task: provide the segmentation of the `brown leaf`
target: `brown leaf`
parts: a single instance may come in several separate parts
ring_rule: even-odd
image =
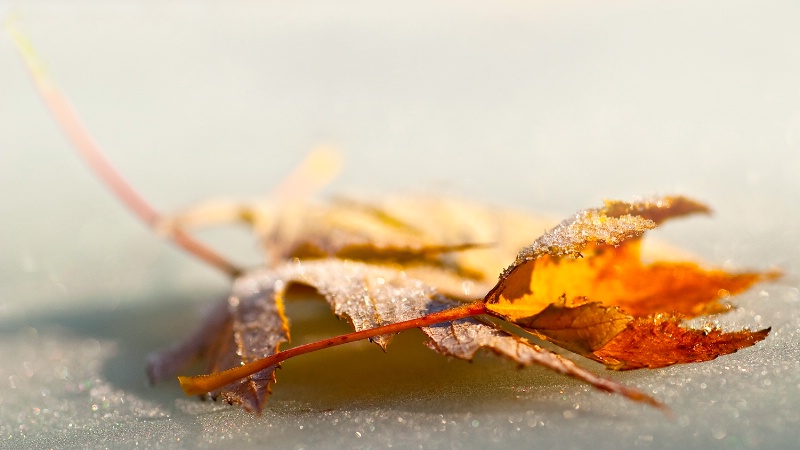
[[[686,329],[680,326],[681,320],[672,316],[655,315],[650,317],[637,319],[610,342],[592,354],[595,359],[617,370],[626,370],[642,368],[657,368],[674,364],[706,361],[753,345],[767,337],[770,329],[754,331],[746,330],[726,333],[716,328],[705,330]]]
[[[325,298],[335,312],[359,331],[411,320],[461,305],[454,299],[468,299],[487,291],[485,307],[493,315],[510,321],[547,340],[618,369],[649,367],[710,359],[754,343],[766,336],[766,331],[729,333],[680,329],[678,319],[655,321],[664,310],[694,316],[719,309],[718,297],[745,289],[763,275],[705,271],[689,263],[658,263],[645,266],[640,260],[639,235],[670,217],[707,210],[703,205],[677,196],[636,203],[607,202],[604,208],[583,211],[560,224],[522,251],[490,292],[484,280],[499,257],[509,253],[509,242],[517,242],[518,231],[512,234],[508,227],[533,227],[534,220],[510,214],[491,227],[489,209],[475,209],[475,223],[454,221],[445,201],[430,201],[410,215],[406,210],[347,203],[354,211],[338,208],[312,211],[310,219],[299,220],[296,211],[273,223],[283,223],[262,236],[292,243],[278,250],[282,257],[295,259],[247,274],[237,280],[226,314],[218,329],[225,339],[184,345],[189,351],[201,349],[215,372],[274,354],[289,334],[282,317],[281,296],[291,284],[311,286]],[[420,328],[430,339],[428,347],[445,355],[471,360],[479,349],[487,349],[523,365],[539,364],[587,382],[600,389],[659,406],[650,396],[597,376],[552,353],[478,318],[463,318]],[[271,358],[256,366],[254,374],[220,388],[211,394],[260,412],[274,378],[275,366]],[[392,336],[371,334],[374,342],[385,348]],[[475,244],[497,239],[497,248],[484,248]],[[162,374],[174,367],[164,362],[153,371]],[[415,222],[417,214],[428,215],[429,221]],[[257,333],[272,334],[264,345]],[[338,222],[353,219],[349,228]],[[482,259],[467,257],[482,252]],[[301,227],[292,231],[287,223]]]
[[[468,318],[423,328],[424,332],[433,339],[427,343],[428,347],[445,355],[471,360],[479,349],[486,349],[512,360],[521,366],[539,365],[585,382],[602,391],[619,394],[632,400],[644,402],[656,407],[664,408],[659,402],[638,390],[599,376],[578,366],[571,361],[517,336],[512,335],[474,318]]]
[[[667,197],[634,203],[608,202],[603,208],[583,211],[563,222],[520,253],[514,264],[504,272],[499,283],[487,296],[487,309],[497,316],[510,321],[541,337],[582,355],[601,361],[614,368],[658,367],[668,364],[705,360],[751,345],[766,336],[766,332],[723,333],[718,330],[706,333],[679,328],[680,319],[674,318],[655,327],[653,318],[665,313],[679,317],[692,317],[726,310],[719,299],[744,290],[757,281],[773,275],[753,273],[730,274],[721,270],[704,270],[692,263],[665,263],[643,264],[640,255],[640,235],[667,219],[695,212],[707,212],[707,207],[681,197]]]
[[[267,283],[256,288],[245,276],[234,282],[232,295],[212,309],[196,332],[185,341],[149,357],[147,370],[150,381],[155,382],[173,376],[196,357],[205,360],[206,373],[213,373],[241,365],[277,352],[281,344],[289,340],[288,322],[283,313],[283,297],[286,286],[280,282]],[[271,386],[275,381],[275,366],[249,376],[208,394],[215,399],[219,398],[232,404],[239,404],[248,411],[261,411],[270,393]]]
[[[228,300],[228,315],[239,320],[226,320],[227,324],[236,324],[233,330],[223,328],[223,345],[206,353],[214,373],[272,354],[288,335],[280,333],[280,296],[292,283],[312,286],[327,300],[336,314],[350,322],[355,330],[369,329],[388,323],[396,323],[461,305],[437,294],[433,288],[392,268],[334,259],[312,261],[287,263],[274,269],[256,271],[237,280],[232,298]],[[420,328],[430,339],[428,346],[439,353],[469,360],[481,349],[487,349],[511,359],[521,366],[536,364],[545,366],[594,385],[600,389],[657,405],[655,401],[638,391],[599,377],[527,341],[474,318],[464,319]],[[240,404],[247,410],[260,412],[269,393],[269,387],[274,381],[275,365],[210,393],[212,397]],[[268,339],[269,345],[251,340],[249,333],[273,333]],[[378,336],[372,341],[385,348],[392,336]],[[241,342],[247,349],[235,344]]]
[[[357,331],[424,315],[432,307],[454,306],[452,301],[434,293],[433,285],[450,298],[469,300],[483,296],[491,287],[489,281],[524,242],[523,236],[544,228],[549,221],[462,201],[420,198],[387,200],[380,206],[362,202],[341,201],[325,206],[310,206],[297,203],[275,210],[262,203],[247,204],[215,202],[173,218],[165,227],[172,228],[239,221],[250,223],[272,253],[276,266],[248,274],[235,282],[233,294],[226,304],[212,313],[195,335],[184,342],[150,358],[148,371],[154,381],[170,376],[195,357],[205,358],[209,372],[218,372],[274,353],[289,336],[277,302],[291,283],[304,284],[315,288],[328,300],[337,315],[348,320]],[[494,328],[469,320],[468,333],[463,325],[443,334],[440,329],[431,330],[433,347],[453,356],[469,358],[482,346],[491,346],[486,339],[473,338]],[[211,394],[256,411],[262,408],[274,379],[274,367]],[[380,336],[372,340],[384,348],[391,336]],[[319,260],[299,263],[282,262],[295,258]],[[347,260],[362,260],[371,264],[351,262]],[[493,242],[491,247],[475,245]]]
[[[392,266],[404,270],[437,287],[438,291],[450,297],[467,301],[484,296],[494,284],[497,274],[532,238],[557,223],[552,219],[457,199],[418,195],[386,197],[380,203],[342,199],[327,204],[298,202],[278,209],[266,202],[210,202],[175,216],[164,225],[167,230],[223,224],[231,222],[244,222],[252,226],[273,266],[294,258],[305,260],[335,257]]]
[[[567,349],[580,354],[586,354],[602,347],[626,328],[633,317],[623,313],[617,307],[606,307],[598,302],[587,302],[583,299],[577,303],[567,304],[567,299],[563,295],[559,300],[549,305],[542,311],[530,317],[518,319],[515,323],[545,339],[555,343]]]
[[[288,323],[283,314],[283,296],[289,283],[306,284],[323,294],[337,314],[350,320],[357,330],[395,321],[392,331],[423,323],[418,320],[402,321],[436,311],[424,324],[447,318],[450,323],[421,327],[431,339],[429,346],[440,353],[470,359],[479,348],[489,348],[523,365],[537,363],[586,381],[599,388],[658,405],[647,395],[595,376],[556,355],[474,318],[456,319],[490,311],[559,344],[620,369],[661,366],[683,362],[704,361],[763,340],[769,331],[724,333],[718,330],[688,330],[680,327],[680,317],[660,314],[664,310],[693,316],[720,310],[715,297],[742,290],[763,276],[758,274],[730,275],[721,271],[707,272],[688,264],[641,265],[637,237],[668,218],[708,209],[684,197],[666,197],[638,203],[607,202],[604,208],[583,211],[552,229],[519,255],[484,300],[453,309],[458,304],[436,293],[426,277],[456,298],[468,298],[473,291],[481,291],[500,261],[506,261],[506,251],[517,248],[517,236],[528,236],[533,222],[500,211],[470,210],[463,205],[419,199],[396,210],[355,202],[309,208],[298,201],[327,182],[337,170],[339,160],[330,151],[315,154],[276,189],[276,197],[287,199],[277,209],[267,204],[222,204],[166,221],[109,164],[46,73],[26,39],[13,25],[9,28],[51,112],[98,175],[138,217],[150,227],[163,229],[179,246],[236,279],[232,296],[209,315],[203,328],[186,341],[151,358],[148,371],[152,380],[162,379],[196,356],[206,357],[210,371],[228,370],[221,384],[187,383],[214,390],[211,395],[260,412],[274,380],[277,358],[280,345],[289,339]],[[181,230],[187,224],[222,220],[248,222],[261,240],[274,268],[242,276],[241,270]],[[387,327],[349,336],[342,343],[384,332]],[[494,249],[485,253],[460,251],[495,242]],[[414,268],[420,279],[409,277],[404,271]],[[388,336],[377,336],[378,343],[385,347]],[[302,263],[299,258],[330,258]]]
[[[229,326],[212,351],[206,356],[208,372],[216,372],[252,361],[277,352],[281,344],[289,340],[288,322],[283,313],[283,298],[285,287],[279,283],[264,286],[255,291],[246,279],[239,279],[234,285],[232,296],[227,300],[228,308]],[[224,389],[210,393],[212,398],[220,398],[229,403],[241,404],[246,410],[261,411],[271,390],[270,385],[275,382],[275,366],[231,384]]]

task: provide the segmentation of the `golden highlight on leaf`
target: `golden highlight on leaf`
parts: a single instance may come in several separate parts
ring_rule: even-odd
[[[498,284],[487,296],[487,308],[492,314],[516,324],[536,335],[574,352],[605,363],[612,368],[659,367],[670,364],[708,360],[753,344],[766,336],[766,332],[723,333],[719,331],[705,332],[680,328],[681,319],[721,312],[727,308],[719,300],[746,289],[757,281],[773,277],[774,273],[747,273],[731,274],[721,270],[705,270],[692,263],[659,262],[645,265],[641,262],[640,237],[645,231],[670,218],[708,210],[704,205],[681,197],[667,197],[634,203],[607,202],[603,208],[583,211],[563,222],[520,253],[515,263],[504,272]],[[654,319],[665,314],[673,318],[667,322]]]

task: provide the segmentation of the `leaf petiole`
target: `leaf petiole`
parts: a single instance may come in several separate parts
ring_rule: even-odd
[[[354,332],[295,347],[243,365],[220,372],[206,375],[177,377],[186,396],[199,395],[215,391],[231,383],[276,365],[290,358],[315,351],[382,335],[393,334],[408,330],[483,314],[487,313],[484,301],[480,300],[473,303],[429,314],[418,318]]]
[[[67,99],[56,86],[26,36],[15,25],[14,20],[10,19],[6,23],[6,27],[31,74],[33,80],[47,108],[74,148],[83,158],[90,169],[117,197],[130,211],[151,229],[156,229],[163,220],[162,215],[141,196],[114,167],[104,154],[83,124]],[[242,270],[208,247],[181,230],[175,230],[169,237],[177,245],[207,263],[232,277],[240,276]]]

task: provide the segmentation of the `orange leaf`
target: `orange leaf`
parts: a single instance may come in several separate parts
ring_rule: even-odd
[[[640,235],[669,218],[708,210],[705,206],[682,197],[666,197],[635,203],[609,202],[602,208],[582,211],[559,225],[521,252],[514,264],[505,271],[498,284],[486,297],[488,311],[562,347],[617,368],[659,367],[676,363],[708,360],[753,344],[766,336],[767,331],[755,332],[724,333],[718,330],[707,332],[679,328],[680,317],[693,317],[723,311],[727,308],[718,301],[746,289],[755,282],[776,275],[753,273],[731,274],[721,270],[705,270],[692,263],[672,263],[662,262],[646,265],[641,262]],[[668,321],[653,318],[665,313],[672,318]]]
[[[770,328],[756,331],[745,330],[734,332],[724,332],[719,329],[703,330],[687,329],[680,326],[680,318],[656,315],[650,317],[636,319],[620,334],[601,349],[593,353],[593,358],[616,370],[626,370],[642,368],[657,368],[674,364],[698,362],[711,360],[721,355],[732,353],[742,348],[751,346],[765,338],[769,334]]]

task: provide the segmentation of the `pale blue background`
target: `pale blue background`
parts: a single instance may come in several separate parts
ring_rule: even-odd
[[[8,37],[0,38],[0,383],[0,448],[59,447],[232,447],[475,448],[493,447],[610,448],[778,448],[795,446],[800,435],[800,307],[798,274],[800,212],[800,4],[793,1],[586,1],[349,1],[278,2],[32,1],[0,3],[2,14],[15,13],[60,85],[115,164],[161,209],[172,211],[210,197],[254,197],[264,193],[312,147],[325,141],[342,147],[349,165],[328,192],[443,192],[562,216],[612,197],[679,192],[710,202],[716,215],[669,225],[659,235],[729,268],[782,268],[787,274],[780,282],[761,285],[736,300],[741,309],[719,319],[725,325],[773,326],[771,337],[756,347],[713,362],[609,376],[652,393],[673,407],[674,421],[649,408],[597,392],[539,368],[521,370],[488,355],[471,364],[446,360],[421,347],[416,333],[401,337],[386,354],[364,343],[286,363],[268,408],[260,418],[223,405],[184,399],[176,383],[147,388],[142,364],[146,353],[180,338],[198,321],[204,306],[226,294],[227,280],[158,240],[131,218],[82,166],[49,118]],[[319,303],[298,300],[292,307],[295,344],[345,330]],[[237,230],[202,235],[240,261],[259,261],[247,236]]]

